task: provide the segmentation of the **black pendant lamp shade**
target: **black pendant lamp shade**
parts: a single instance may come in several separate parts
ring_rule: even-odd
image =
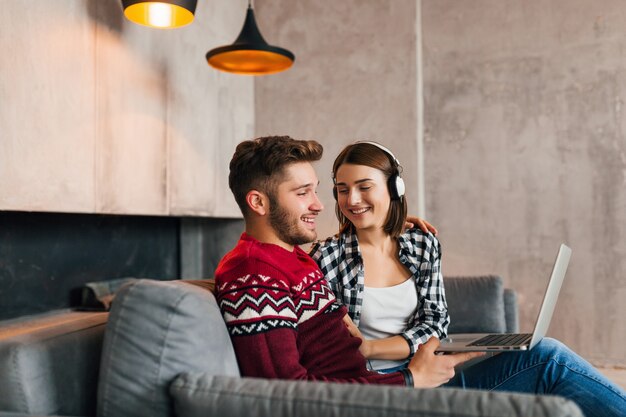
[[[294,54],[283,48],[270,45],[263,38],[257,26],[252,7],[249,5],[243,27],[238,37],[232,45],[224,46],[210,50],[206,55],[207,62],[214,68],[226,72],[249,75],[265,75],[282,71],[291,67],[295,59]]]
[[[157,1],[141,0],[122,0],[122,4],[124,11],[124,15],[131,21],[135,23],[151,27],[160,28],[175,28],[187,25],[193,21],[197,0],[161,0]]]

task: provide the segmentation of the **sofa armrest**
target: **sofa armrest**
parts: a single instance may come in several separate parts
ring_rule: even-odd
[[[36,414],[38,415],[21,413],[12,412],[0,411],[0,417],[61,417],[63,416],[49,415],[44,415]]]
[[[326,416],[359,417],[382,416],[406,417],[426,416],[449,417],[499,417],[503,416],[516,417],[528,416],[537,417],[584,417],[574,402],[555,396],[543,396],[446,388],[432,389],[416,389],[403,387],[278,380],[216,376],[200,373],[186,373],[178,376],[170,386],[170,393],[173,397],[176,416],[184,417],[227,416],[237,417],[242,416],[274,417],[289,416],[310,417]]]
[[[38,415],[60,414],[65,415],[95,415],[96,391],[101,349],[108,313],[77,312],[66,310],[59,310],[48,313],[21,318],[0,324],[0,408],[1,412],[27,413]]]

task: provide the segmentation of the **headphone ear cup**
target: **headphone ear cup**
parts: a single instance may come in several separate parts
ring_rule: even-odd
[[[404,197],[406,189],[404,181],[400,176],[396,176],[396,189],[398,198]]]
[[[388,188],[390,196],[392,200],[396,200],[398,197],[397,198],[396,180],[395,182],[396,175],[392,175],[388,180]]]
[[[402,178],[398,175],[392,175],[389,179],[388,186],[391,198],[394,200],[397,200],[404,196],[405,192],[405,184]]]

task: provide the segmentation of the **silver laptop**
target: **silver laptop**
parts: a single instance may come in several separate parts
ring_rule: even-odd
[[[571,255],[571,250],[568,246],[561,244],[545,294],[543,302],[532,334],[481,334],[477,333],[467,334],[453,334],[442,340],[436,352],[490,351],[523,351],[531,349],[542,340],[548,329],[554,310]]]

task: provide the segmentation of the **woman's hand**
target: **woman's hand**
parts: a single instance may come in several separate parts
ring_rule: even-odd
[[[370,352],[370,341],[365,339],[358,328],[351,319],[349,315],[346,314],[343,319],[344,323],[350,334],[354,337],[361,339],[362,343],[359,349],[360,353],[367,359]]]
[[[431,337],[426,343],[421,345],[409,363],[408,368],[411,372],[413,376],[414,384],[415,388],[434,388],[446,383],[455,375],[455,366],[474,358],[484,356],[484,352],[472,352],[441,355],[436,355],[435,352],[439,344],[439,340],[435,337]]]
[[[408,229],[413,227],[417,227],[425,233],[429,233],[429,232],[433,233],[436,237],[438,234],[438,230],[431,224],[425,220],[418,217],[412,216],[407,216],[405,224],[405,228]]]

